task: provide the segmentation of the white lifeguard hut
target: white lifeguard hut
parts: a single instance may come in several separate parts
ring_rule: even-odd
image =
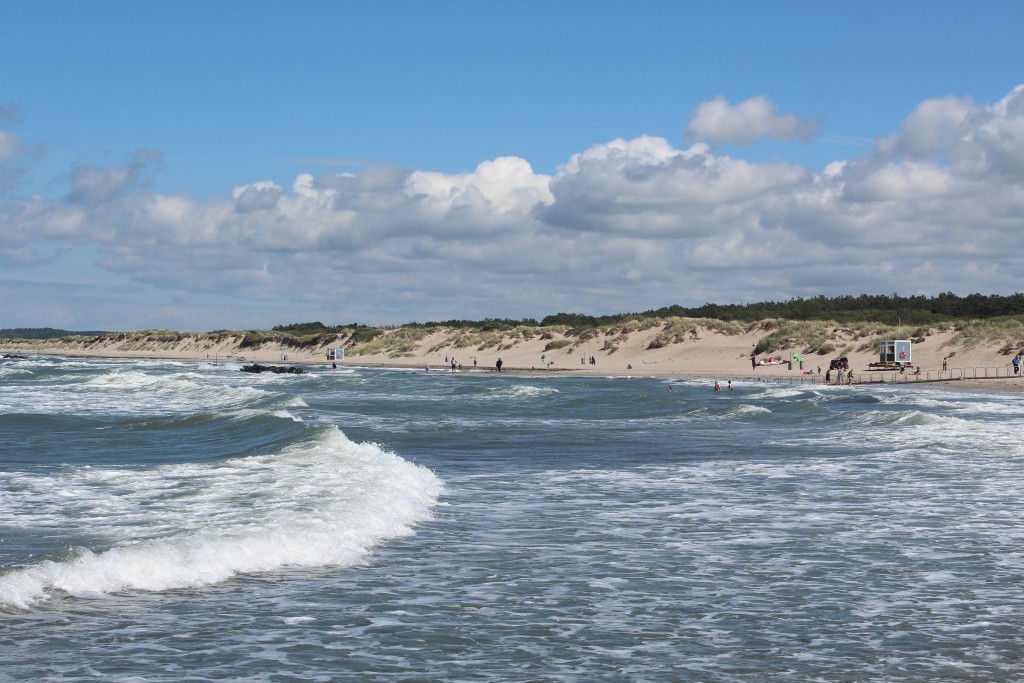
[[[327,352],[327,360],[334,361],[343,361],[345,352],[344,348],[338,348],[334,349],[329,349]]]
[[[911,340],[880,340],[879,361],[868,365],[873,369],[887,369],[903,367],[908,367],[912,365],[912,344]]]

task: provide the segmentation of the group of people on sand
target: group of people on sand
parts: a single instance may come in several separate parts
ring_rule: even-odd
[[[831,373],[831,369],[825,371],[825,384],[846,385],[850,385],[854,384],[854,375],[852,370],[845,370],[841,368],[836,371],[836,377],[835,382],[832,382]]]
[[[446,366],[450,361],[451,372],[462,371],[463,367],[461,363],[457,361],[456,357],[452,355],[449,362],[449,357],[445,354],[445,362]],[[496,366],[499,372],[500,370],[502,362],[499,357]],[[477,361],[476,356],[472,358],[474,368],[477,368]],[[429,373],[429,365],[427,370]]]
[[[462,372],[463,368],[462,364],[458,362],[455,356],[451,356],[450,361],[448,355],[445,355],[444,360],[446,365],[450,364],[452,374],[457,371]],[[495,365],[497,371],[501,372],[503,362],[501,358],[498,358]],[[476,368],[478,363],[476,357],[473,357],[473,367]],[[424,371],[428,374],[431,366],[426,366]]]

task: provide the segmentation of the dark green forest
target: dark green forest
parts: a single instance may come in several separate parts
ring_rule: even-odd
[[[1008,296],[973,294],[963,297],[949,292],[934,297],[887,295],[871,295],[828,297],[796,298],[783,302],[765,302],[737,305],[706,304],[700,307],[688,308],[677,305],[643,312],[644,316],[706,318],[727,321],[753,322],[768,319],[782,319],[803,321],[826,320],[842,323],[861,322],[897,323],[920,325],[970,319],[982,319],[1024,314],[1024,294],[1018,293]],[[572,325],[616,324],[629,315],[617,315],[596,317],[577,314],[560,313],[543,318],[541,325]]]
[[[506,330],[521,326],[544,326],[563,325],[575,328],[615,325],[637,316],[666,318],[671,317],[705,318],[726,321],[754,322],[767,319],[782,319],[802,321],[825,320],[839,323],[862,322],[921,325],[973,319],[984,319],[1024,314],[1024,292],[1007,296],[972,294],[962,297],[952,293],[943,293],[935,297],[888,295],[871,295],[828,297],[796,298],[783,302],[762,302],[747,304],[705,304],[699,307],[671,306],[639,312],[594,316],[576,313],[560,313],[546,316],[540,321],[530,318],[517,319],[491,318],[480,320],[449,320],[406,323],[403,327],[437,327],[494,330]],[[330,326],[314,322],[277,326],[272,330],[297,334],[332,333],[368,328],[357,324]]]

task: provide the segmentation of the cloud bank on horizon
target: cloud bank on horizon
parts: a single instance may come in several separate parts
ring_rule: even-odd
[[[816,120],[784,112],[764,95],[733,104],[719,97],[701,104],[689,119],[683,148],[649,135],[598,143],[571,156],[552,176],[535,172],[526,158],[503,157],[482,161],[471,172],[452,174],[374,164],[356,173],[300,173],[289,188],[265,180],[241,184],[228,196],[199,201],[185,193],[163,194],[147,190],[146,177],[159,171],[161,154],[141,149],[123,163],[104,166],[84,162],[68,170],[63,196],[5,200],[0,211],[0,259],[7,264],[42,263],[61,250],[90,249],[99,268],[141,286],[174,293],[183,303],[198,293],[266,304],[287,322],[280,304],[284,292],[299,310],[330,310],[341,301],[347,319],[391,323],[451,318],[524,317],[559,311],[625,312],[672,304],[731,303],[872,291],[935,294],[945,291],[1000,293],[1017,291],[1024,280],[1024,259],[1016,257],[1024,224],[1024,84],[994,103],[978,104],[969,97],[949,96],[920,102],[893,134],[879,139],[870,155],[834,161],[818,171],[783,161],[752,162],[715,152],[718,144],[749,144],[764,137],[806,139],[815,134]],[[0,109],[0,177],[8,191],[31,150],[13,125],[15,109]],[[85,325],[98,314],[87,312],[69,323]]]
[[[0,327],[214,330],[302,322],[386,324],[449,319],[538,318],[561,311],[599,314],[840,294],[1014,294],[1024,281],[1024,92],[1013,61],[1019,5],[993,0],[979,13],[942,1],[929,8],[888,4],[640,3],[488,3],[296,3],[283,13],[275,3],[31,3],[19,1],[9,6],[11,23],[24,27],[0,45]]]

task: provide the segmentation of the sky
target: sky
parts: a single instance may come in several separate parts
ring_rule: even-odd
[[[1011,294],[1024,289],[1024,2],[903,2],[576,0],[469,1],[3,0],[0,9],[0,327],[54,327],[71,330],[252,329],[302,322],[384,325],[457,319],[536,318],[560,312],[601,315],[663,308],[862,294]]]

